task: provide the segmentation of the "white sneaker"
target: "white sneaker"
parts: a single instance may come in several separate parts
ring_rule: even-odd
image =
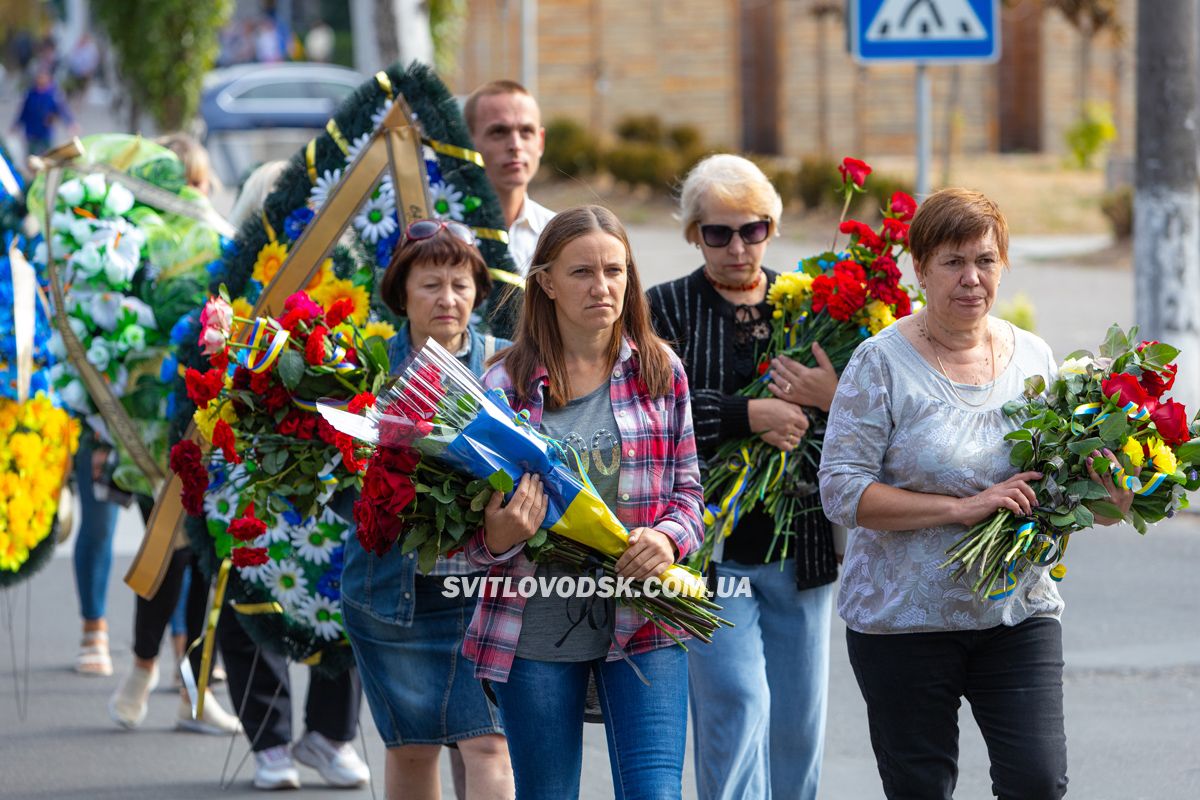
[[[113,721],[124,728],[135,728],[143,722],[147,714],[149,695],[158,684],[159,674],[157,663],[149,670],[134,665],[110,699],[108,705],[108,712]]]
[[[256,769],[254,779],[254,786],[259,789],[269,790],[288,789],[299,789],[301,785],[298,772],[286,745],[278,745],[255,753]]]
[[[211,735],[231,735],[241,731],[240,722],[235,716],[224,710],[210,690],[206,690],[203,715],[200,719],[193,719],[190,700],[181,699],[176,721],[176,729]]]
[[[369,769],[348,742],[333,742],[318,732],[308,731],[292,748],[292,754],[297,761],[318,771],[328,785],[347,788],[365,786],[370,778]]]

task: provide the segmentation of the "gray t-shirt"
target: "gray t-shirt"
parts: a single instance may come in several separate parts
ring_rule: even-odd
[[[1002,405],[1021,396],[1026,378],[1039,374],[1050,384],[1058,371],[1048,344],[1034,335],[1016,328],[1013,358],[992,386],[953,384],[922,356],[894,325],[860,345],[843,373],[830,411],[819,476],[823,507],[831,520],[850,528],[837,606],[848,627],[860,633],[880,634],[984,629],[999,625],[1015,625],[1032,616],[1060,617],[1064,604],[1046,567],[1030,568],[1010,595],[999,600],[977,598],[965,580],[952,580],[952,570],[941,567],[948,548],[966,532],[964,526],[952,525],[904,531],[878,531],[857,525],[857,505],[865,490],[873,481],[911,491],[960,497],[974,494],[1012,476],[1018,470],[1009,463],[1010,443],[1002,438],[1018,426],[1018,421],[1003,414]]]
[[[539,592],[526,601],[516,655],[528,659],[559,662],[589,661],[605,657],[610,649],[614,617],[613,601],[609,599],[552,596],[544,597]],[[541,433],[569,444],[580,455],[580,463],[608,508],[615,508],[618,491],[621,455],[621,441],[610,395],[610,382],[606,381],[592,393],[576,399],[559,409],[544,411]],[[535,578],[579,577],[578,571],[561,564],[539,564]]]

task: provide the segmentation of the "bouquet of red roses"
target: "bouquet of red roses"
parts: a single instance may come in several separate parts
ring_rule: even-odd
[[[1019,518],[1006,509],[971,527],[967,534],[947,551],[950,557],[942,566],[973,579],[973,590],[994,600],[1008,596],[1031,567],[1052,567],[1050,576],[1059,581],[1067,570],[1061,562],[1071,533],[1092,527],[1096,516],[1127,520],[1143,535],[1148,526],[1188,506],[1187,492],[1200,488],[1200,439],[1193,438],[1200,430],[1181,403],[1165,397],[1176,379],[1178,349],[1160,342],[1136,342],[1136,327],[1127,335],[1114,324],[1096,356],[1084,350],[1072,354],[1059,366],[1057,378],[1048,387],[1042,375],[1028,379],[1024,399],[1006,404],[1004,413],[1023,420],[1021,427],[1004,437],[1012,442],[1011,463],[1021,471],[1039,470],[1044,476],[1032,484],[1040,503],[1030,518]],[[1126,515],[1110,501],[1107,490],[1089,476],[1087,464],[1090,455],[1107,447],[1118,460],[1107,467],[1117,485],[1134,492],[1132,506]],[[1093,459],[1094,470],[1102,472],[1101,462]]]
[[[245,514],[232,522],[229,531],[256,529],[254,536],[236,537],[248,542],[258,536],[261,517],[291,512],[307,518],[318,511],[319,501],[335,488],[359,488],[363,468],[353,438],[333,429],[317,412],[318,399],[357,412],[371,404],[390,371],[387,347],[382,337],[365,337],[349,318],[353,303],[343,297],[325,310],[302,291],[287,298],[281,317],[250,320],[235,317],[222,286],[222,295],[209,299],[202,314],[201,347],[207,355],[211,367],[203,372],[189,367],[184,377],[188,396],[198,406],[193,419],[204,441],[220,451],[227,465],[245,465],[241,496],[252,498]],[[199,444],[187,438],[173,447],[169,466],[183,479],[183,505],[190,515],[201,515],[209,479]],[[234,327],[250,326],[246,342],[237,342]]]
[[[811,346],[819,342],[838,373],[846,366],[859,343],[912,312],[913,297],[900,283],[898,261],[907,250],[908,224],[916,210],[916,200],[901,191],[893,194],[879,231],[857,220],[842,221],[839,231],[850,235],[850,244],[843,252],[832,250],[802,261],[796,271],[778,276],[766,298],[773,308],[771,340],[759,363],[759,378],[738,393],[749,398],[771,398],[769,361],[782,354],[808,367],[818,366]],[[761,505],[774,519],[775,538],[767,558],[781,539],[785,559],[795,516],[804,513],[804,499],[818,490],[815,483],[801,479],[797,465],[806,461],[814,471],[820,461],[824,416],[817,410],[805,409],[812,422],[808,434],[791,453],[781,451],[756,436],[720,446],[705,479],[705,496],[711,500],[705,515],[707,529],[704,544],[690,562],[703,568],[711,557],[716,543],[732,532],[742,515]],[[840,168],[846,200],[843,217],[853,195],[861,192],[871,168],[859,159],[845,158]]]

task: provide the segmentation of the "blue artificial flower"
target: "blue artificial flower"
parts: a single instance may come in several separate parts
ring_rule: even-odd
[[[220,247],[223,258],[230,259],[236,255],[238,251],[236,240],[221,236],[220,239]]]
[[[167,395],[166,412],[168,418],[174,417],[176,413],[176,396],[173,392]]]
[[[317,583],[317,590],[320,595],[332,601],[336,601],[340,600],[341,568],[335,569],[332,566],[322,574]]]
[[[385,268],[390,264],[393,252],[398,245],[400,240],[401,232],[398,223],[396,229],[392,231],[389,235],[379,240],[376,244],[376,262],[379,267]]]
[[[299,239],[305,229],[314,217],[314,211],[306,206],[301,206],[290,213],[286,219],[283,226],[284,234],[290,241],[294,242]]]
[[[425,162],[428,179],[430,183],[438,183],[443,181],[442,174],[440,170],[440,165],[436,159],[426,159]]]
[[[216,278],[222,275],[224,271],[224,259],[218,258],[208,263],[206,269],[210,277]]]
[[[296,526],[300,525],[303,521],[303,517],[289,504],[289,508],[283,514],[284,519],[289,525]]]
[[[263,289],[263,285],[258,280],[250,279],[247,283],[245,288],[244,295],[245,299],[252,305],[256,303]]]
[[[228,479],[227,471],[224,462],[211,461],[209,465],[209,490],[210,492],[218,489],[226,483]]]
[[[340,545],[330,552],[330,569],[339,573],[343,570],[345,550],[345,545]]]
[[[198,325],[200,309],[196,309],[181,318],[172,326],[169,337],[172,344],[178,346],[194,335],[193,326]]]
[[[179,362],[174,355],[168,355],[163,361],[161,365],[159,379],[161,383],[170,384],[174,381],[178,373]]]

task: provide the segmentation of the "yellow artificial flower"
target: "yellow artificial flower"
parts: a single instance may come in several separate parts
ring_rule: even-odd
[[[362,331],[363,338],[369,338],[373,336],[378,336],[386,340],[391,338],[396,335],[396,330],[394,326],[385,321],[368,321]]]
[[[873,335],[893,324],[896,320],[890,306],[878,300],[872,300],[865,308],[867,316],[867,327],[870,333]]]
[[[273,241],[265,245],[259,252],[252,273],[252,277],[266,287],[271,281],[279,270],[287,256],[288,250],[286,245],[277,241]]]
[[[1169,446],[1161,440],[1156,438],[1151,438],[1148,443],[1150,455],[1154,468],[1158,471],[1169,475],[1174,473],[1178,467],[1177,461],[1175,455]]]
[[[327,283],[336,279],[333,269],[332,259],[326,259],[305,287],[305,291],[312,295],[318,288]]]
[[[1131,464],[1135,467],[1141,467],[1144,462],[1144,450],[1142,444],[1132,437],[1128,437],[1123,445],[1122,450],[1129,459]]]
[[[781,312],[780,317],[785,313],[800,311],[811,292],[813,277],[801,272],[782,273],[773,283],[767,294],[767,300],[777,311]]]
[[[370,297],[366,289],[360,286],[356,286],[349,280],[335,278],[324,283],[310,293],[313,300],[327,310],[340,299],[348,298],[354,303],[354,310],[349,317],[356,325],[363,325],[366,321],[369,310]]]
[[[232,426],[237,422],[238,418],[231,402],[217,403],[211,401],[205,409],[198,409],[194,412],[193,419],[197,427],[207,442],[211,442],[217,420],[223,420]]]

